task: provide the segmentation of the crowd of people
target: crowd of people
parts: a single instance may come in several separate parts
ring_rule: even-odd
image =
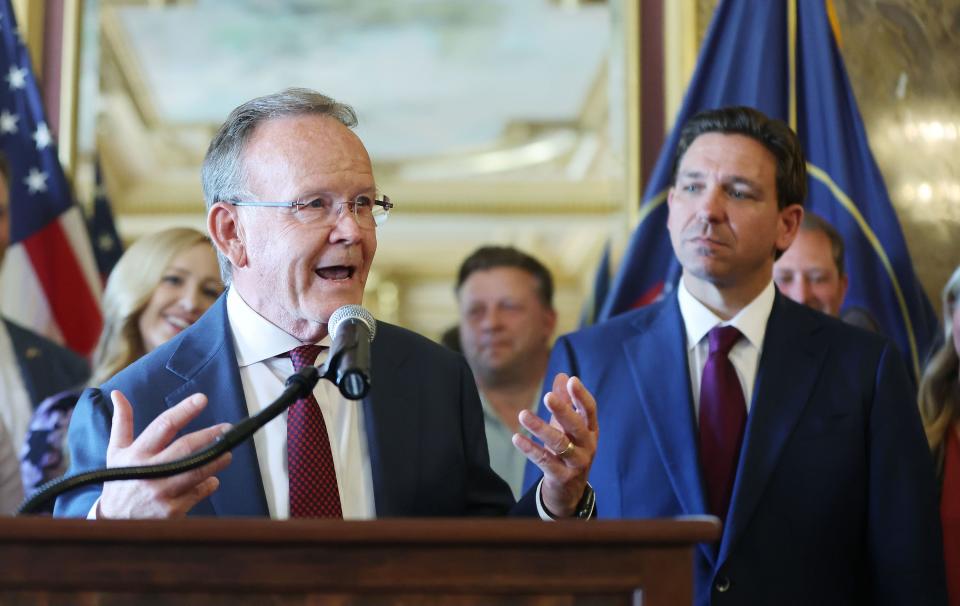
[[[683,271],[676,289],[660,301],[557,339],[552,277],[544,263],[511,246],[483,246],[465,259],[454,282],[460,321],[441,344],[382,322],[370,347],[375,379],[363,403],[351,402],[325,381],[237,449],[200,468],[171,478],[105,483],[60,496],[53,514],[96,519],[198,515],[369,519],[396,516],[516,515],[555,518],[647,518],[710,514],[722,521],[722,539],[694,551],[695,603],[960,603],[960,267],[943,290],[944,341],[930,357],[917,390],[898,351],[865,309],[843,307],[849,278],[842,238],[825,220],[804,210],[808,179],[802,148],[791,128],[748,107],[702,111],[682,127],[668,199],[670,240]],[[202,170],[208,234],[177,227],[137,239],[110,274],[103,300],[105,324],[92,364],[6,320],[0,328],[0,508],[12,513],[23,494],[66,472],[168,461],[208,445],[229,426],[267,406],[294,370],[325,361],[332,343],[326,321],[342,305],[361,303],[381,226],[395,204],[379,192],[352,108],[314,91],[290,89],[246,102],[231,113],[210,144]],[[7,241],[10,170],[0,161],[0,257]],[[46,374],[42,382],[30,373],[40,358]]]

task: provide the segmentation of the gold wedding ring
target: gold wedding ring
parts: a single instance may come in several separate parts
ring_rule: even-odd
[[[572,441],[568,441],[568,443],[561,451],[554,453],[559,457],[563,457],[570,454],[575,450],[575,446]]]

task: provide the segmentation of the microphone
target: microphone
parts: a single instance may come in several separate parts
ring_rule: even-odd
[[[359,400],[365,397],[369,391],[371,383],[370,362],[370,344],[376,335],[376,321],[370,313],[359,305],[345,305],[336,310],[328,320],[328,330],[333,340],[330,357],[327,363],[327,374],[333,374],[333,379],[345,399]]]

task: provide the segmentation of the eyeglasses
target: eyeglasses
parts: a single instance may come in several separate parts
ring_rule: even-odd
[[[354,200],[338,204],[326,198],[319,198],[306,202],[299,202],[229,201],[231,205],[239,207],[267,207],[290,208],[297,219],[303,223],[315,224],[319,226],[331,226],[336,223],[342,213],[344,206],[348,208],[360,228],[367,229],[372,229],[383,224],[387,220],[390,210],[395,206],[386,195],[379,199],[374,199],[366,195],[359,195]]]

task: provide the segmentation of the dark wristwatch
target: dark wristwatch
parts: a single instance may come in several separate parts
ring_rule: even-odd
[[[578,503],[572,517],[579,519],[589,519],[593,517],[595,512],[596,495],[591,485],[588,483],[581,499]]]
[[[594,516],[596,499],[595,492],[590,484],[588,483],[580,500],[577,504],[575,510],[570,517],[576,519],[590,519]],[[557,518],[553,513],[548,510],[543,502],[542,494],[539,494],[540,508],[554,520],[565,518]]]

